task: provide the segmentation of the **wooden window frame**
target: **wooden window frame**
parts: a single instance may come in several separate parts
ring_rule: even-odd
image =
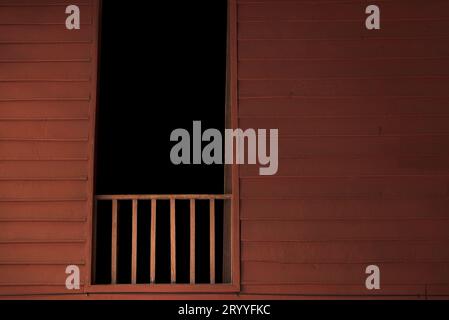
[[[94,0],[93,30],[94,28],[93,49],[96,55],[92,61],[93,69],[93,81],[90,114],[91,123],[90,127],[89,150],[91,155],[88,162],[89,169],[88,200],[88,214],[86,226],[87,243],[86,248],[86,271],[84,277],[84,293],[91,293],[178,293],[194,294],[203,293],[235,293],[240,291],[240,225],[239,202],[239,169],[237,164],[230,165],[230,170],[225,171],[226,179],[226,191],[232,191],[230,229],[230,283],[220,284],[119,284],[97,285],[92,283],[95,262],[94,249],[95,209],[94,181],[95,173],[95,137],[96,123],[95,119],[97,106],[97,94],[98,64],[101,12],[101,0]],[[234,130],[239,127],[238,118],[238,90],[237,71],[238,67],[237,52],[237,0],[228,0],[228,30],[227,69],[226,108],[227,112],[226,125]]]

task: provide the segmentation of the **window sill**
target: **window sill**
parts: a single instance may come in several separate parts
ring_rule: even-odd
[[[240,291],[239,285],[229,284],[154,284],[116,284],[114,285],[90,285],[86,287],[86,292],[89,293],[187,293],[235,293]]]

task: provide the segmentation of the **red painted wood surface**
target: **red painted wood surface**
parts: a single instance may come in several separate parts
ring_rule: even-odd
[[[241,255],[241,269],[233,271],[241,282],[241,293],[185,294],[84,293],[90,278],[90,262],[94,112],[96,90],[97,0],[83,0],[82,5],[82,30],[76,31],[64,30],[66,0],[0,0],[0,297],[78,299],[97,298],[180,299],[260,299],[409,297],[415,299],[449,296],[449,153],[449,80],[449,2],[441,0],[380,1],[382,24],[381,31],[367,31],[364,26],[365,4],[358,1],[285,1],[239,0],[231,21],[238,19],[237,35],[231,30],[231,71],[238,79],[239,95],[232,99],[232,108],[236,111],[238,101],[238,126],[245,128],[280,128],[280,159],[278,176],[260,177],[256,166],[246,166],[232,169],[239,174],[239,203],[233,202],[240,214],[241,246],[232,255]],[[65,267],[69,264],[80,265],[82,274],[82,290],[76,295],[65,290]],[[381,291],[373,292],[365,290],[365,266],[375,263],[381,267]]]
[[[417,295],[433,294],[448,295],[449,245],[448,157],[449,143],[449,47],[448,38],[449,1],[379,1],[383,29],[369,32],[364,25],[366,3],[358,1],[266,1],[238,0],[239,110],[240,126],[247,128],[279,128],[279,173],[273,177],[260,177],[255,166],[242,166],[240,180],[241,207],[242,294],[266,297],[271,295],[300,297],[306,295],[330,296]],[[365,267],[376,263],[381,269],[381,290],[374,292],[365,289]]]
[[[81,31],[70,31],[65,28],[65,8],[73,2],[66,0],[32,0],[14,1],[0,0],[0,296],[9,295],[69,293],[65,288],[66,266],[73,264],[80,266],[82,293],[90,277],[90,215],[92,203],[93,133],[96,87],[98,16],[98,0],[85,0],[78,4],[81,10]]]

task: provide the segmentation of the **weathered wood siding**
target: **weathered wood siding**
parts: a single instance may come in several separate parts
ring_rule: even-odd
[[[0,0],[0,294],[65,293],[66,265],[74,264],[81,267],[83,285],[88,278],[90,226],[87,215],[91,211],[92,189],[93,127],[96,90],[98,0],[71,1],[65,0]],[[65,26],[66,15],[65,10],[69,4],[77,4],[81,10],[81,30],[68,31]]]
[[[280,128],[280,166],[278,175],[273,177],[259,177],[256,167],[241,167],[241,200],[242,294],[307,295],[422,295],[449,294],[449,160],[449,1],[439,0],[422,1],[418,0],[364,1],[338,0],[314,1],[296,0],[284,1],[238,0],[239,116],[240,126],[254,128]],[[365,268],[373,263],[381,268],[381,291],[365,290]],[[365,8],[370,4],[377,4],[381,10],[381,30],[369,31],[365,28]]]
[[[449,295],[449,48],[449,0],[374,0],[381,8],[382,26],[381,31],[367,31],[364,26],[366,2],[351,0],[286,0],[282,1],[238,0],[238,39],[230,39],[238,44],[238,114],[240,127],[280,128],[280,165],[278,176],[260,177],[255,166],[240,166],[241,268],[241,294],[137,295],[127,294],[127,298],[248,298],[349,297],[355,295],[409,295],[414,298],[429,295]],[[83,285],[89,280],[92,198],[94,116],[96,93],[98,0],[81,0],[82,29],[68,32],[64,25],[66,0],[0,0],[0,296],[50,294],[49,298],[62,297],[54,294],[65,293],[65,267],[71,263],[81,266]],[[381,267],[381,291],[374,292],[365,290],[365,267],[371,263]],[[125,297],[124,295],[93,294],[89,298]],[[71,298],[88,298],[82,294]]]

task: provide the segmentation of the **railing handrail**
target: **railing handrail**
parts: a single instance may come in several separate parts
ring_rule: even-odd
[[[199,200],[208,200],[212,199],[223,200],[232,199],[232,194],[164,194],[166,195],[160,194],[147,195],[141,194],[135,195],[98,195],[94,198],[97,200],[157,200],[168,200],[172,199],[179,200],[188,200],[192,199]]]
[[[150,263],[150,283],[155,284],[156,254],[156,220],[157,213],[156,204],[158,200],[170,200],[170,260],[171,282],[176,284],[176,200],[190,200],[190,283],[195,285],[195,236],[196,224],[195,219],[196,213],[195,202],[198,200],[209,200],[209,243],[210,283],[215,285],[216,279],[216,269],[215,265],[216,251],[215,247],[216,243],[215,239],[216,213],[216,200],[232,200],[232,194],[197,194],[143,195],[135,194],[133,195],[101,195],[95,196],[95,207],[97,211],[97,201],[112,201],[111,249],[111,284],[117,284],[118,230],[118,221],[119,203],[122,201],[132,201],[132,242],[131,247],[132,251],[131,256],[131,284],[137,284],[137,253],[138,240],[137,236],[138,224],[138,208],[139,200],[151,200],[151,232],[150,236],[151,240]]]

